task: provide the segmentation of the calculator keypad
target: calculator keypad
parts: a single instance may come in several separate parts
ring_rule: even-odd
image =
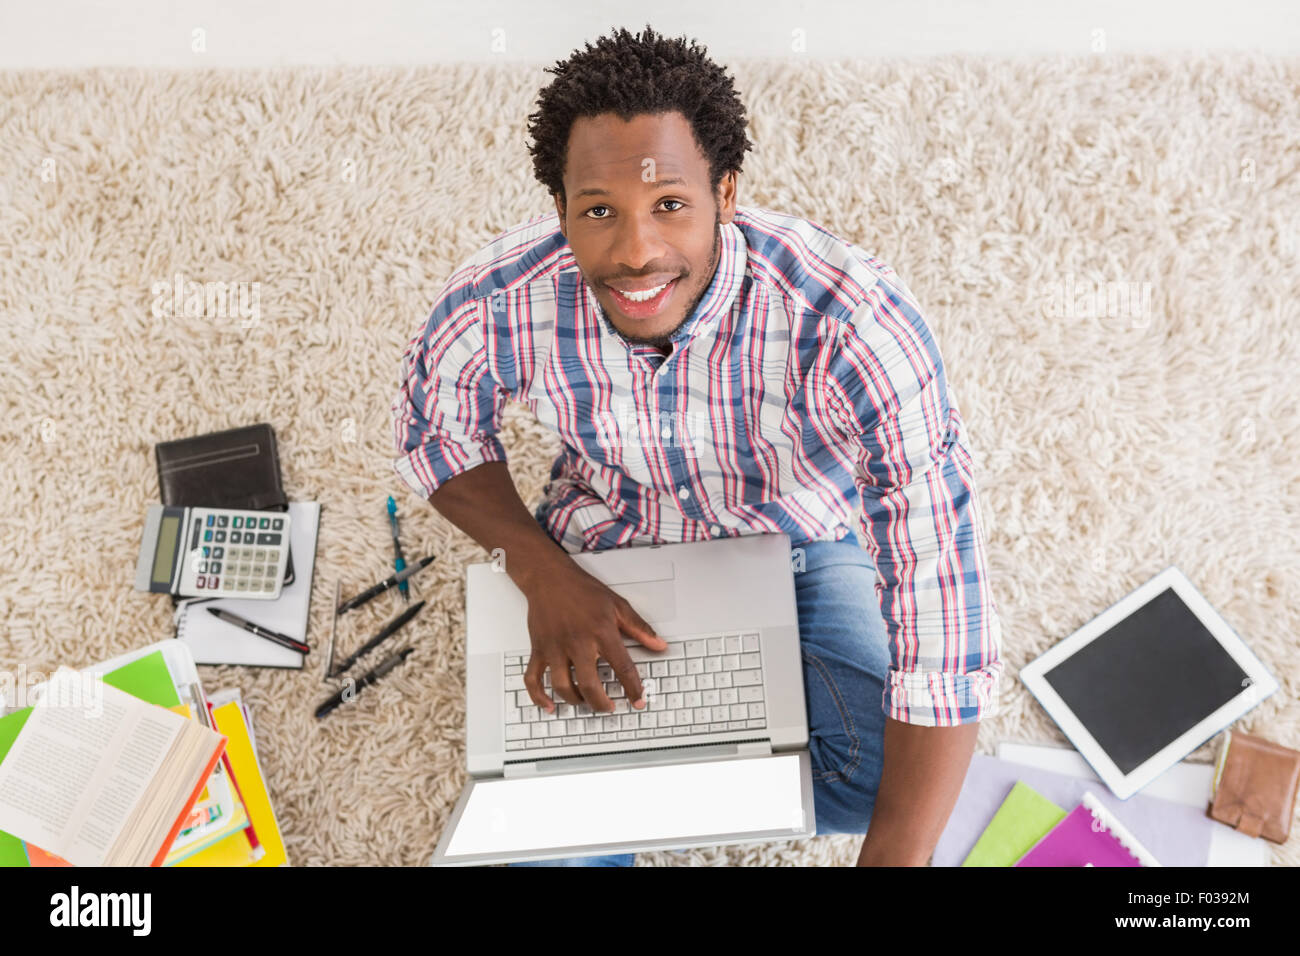
[[[196,543],[191,550],[189,566],[182,574],[180,588],[181,596],[228,596],[258,599],[273,599],[279,595],[287,561],[288,519],[285,515],[270,517],[261,512],[237,513],[224,509],[193,508],[193,525],[197,533],[201,528],[203,545]]]

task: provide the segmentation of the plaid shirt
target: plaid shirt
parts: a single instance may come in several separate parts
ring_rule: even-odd
[[[741,206],[721,231],[718,269],[693,314],[674,336],[671,356],[624,340],[602,312],[552,214],[537,217],[498,236],[456,270],[440,293],[429,319],[404,352],[401,387],[392,406],[400,478],[426,500],[443,482],[484,462],[507,458],[497,435],[506,399],[522,402],[564,441],[536,515],[569,554],[636,544],[683,542],[725,535],[786,532],[794,544],[847,538],[856,519],[877,571],[875,593],[890,638],[892,665],[881,705],[887,714],[906,723],[941,726],[972,722],[990,714],[1002,672],[1000,620],[991,590],[971,457],[937,343],[909,289],[884,262],[813,223],[761,208]]]

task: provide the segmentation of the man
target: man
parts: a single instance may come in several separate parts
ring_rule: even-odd
[[[949,817],[973,752],[979,720],[991,713],[1002,668],[1000,623],[991,591],[969,452],[937,344],[908,288],[884,262],[811,222],[738,204],[738,177],[746,150],[745,113],[728,77],[693,44],[657,36],[649,27],[637,37],[622,29],[558,65],[530,126],[534,173],[553,195],[557,212],[509,229],[455,271],[404,358],[404,380],[393,406],[400,477],[485,549],[505,549],[507,571],[526,597],[532,653],[524,682],[536,706],[637,714],[645,707],[641,677],[624,648],[624,636],[657,651],[667,647],[631,606],[568,558],[573,552],[781,531],[792,537],[818,832],[866,833],[858,864],[925,865]],[[510,480],[497,431],[506,398],[522,401],[565,441],[537,512],[530,515]],[[561,865],[627,865],[627,854]],[[851,534],[858,507],[867,549]],[[609,666],[617,682],[602,683],[599,668]]]

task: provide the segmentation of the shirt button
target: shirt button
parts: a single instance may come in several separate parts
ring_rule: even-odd
[[[680,487],[678,493],[678,497],[683,500],[687,499],[690,495],[689,490],[685,487]]]
[[[712,535],[717,536],[720,534],[720,528],[716,525],[711,525],[710,530]]]
[[[665,439],[671,438],[671,429],[668,427],[666,427],[661,430],[661,437]]]

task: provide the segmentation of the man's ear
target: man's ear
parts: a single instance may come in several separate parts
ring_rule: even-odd
[[[557,213],[559,217],[560,230],[567,240],[567,235],[565,231],[565,217],[563,201],[559,193],[552,193],[555,204]]]
[[[716,198],[718,205],[718,217],[721,225],[732,222],[738,201],[738,183],[739,175],[735,170],[731,170],[719,181],[719,194]]]

